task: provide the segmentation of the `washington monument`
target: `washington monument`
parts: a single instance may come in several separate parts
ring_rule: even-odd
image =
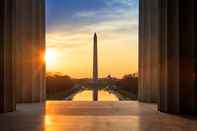
[[[94,101],[98,101],[98,90],[97,86],[98,80],[98,56],[97,41],[97,35],[95,32],[94,37],[94,41],[93,45],[94,43],[93,47],[94,45],[93,50],[93,99]]]

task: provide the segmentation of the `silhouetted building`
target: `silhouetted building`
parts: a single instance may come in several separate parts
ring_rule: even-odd
[[[163,112],[185,114],[183,113],[191,114],[197,113],[197,98],[196,75],[196,12],[196,0],[139,0],[139,62],[139,101],[154,102],[158,103],[158,109]],[[45,42],[45,8],[44,10],[45,0],[0,0],[0,83],[0,112],[14,111],[16,107],[16,101],[23,102],[27,102],[44,101],[45,97],[45,82],[44,75],[45,71],[44,64],[41,60],[41,52],[44,52]],[[93,78],[94,80],[98,79],[97,46],[97,37],[95,33],[94,40],[94,61]]]

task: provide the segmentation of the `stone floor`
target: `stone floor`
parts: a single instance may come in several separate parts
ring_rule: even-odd
[[[50,101],[43,104],[22,104],[17,106],[17,111],[13,113],[1,114],[0,117],[0,131],[197,131],[197,119],[195,118],[172,115],[161,113],[157,111],[156,105],[140,103],[136,101],[124,102],[78,102]]]

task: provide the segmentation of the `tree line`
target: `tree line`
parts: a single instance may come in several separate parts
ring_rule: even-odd
[[[85,84],[89,81],[91,81],[92,80],[87,78],[81,79],[74,79],[67,75],[56,74],[52,75],[48,74],[46,77],[46,86],[47,96],[58,96],[57,98],[60,98],[67,94],[68,96],[69,91],[72,90],[73,86],[77,84]],[[105,83],[109,85],[116,85],[116,88],[114,88],[115,91],[119,91],[122,95],[127,95],[127,97],[130,97],[131,95],[129,94],[133,94],[131,99],[137,99],[138,89],[138,79],[137,75],[133,74],[123,76],[121,79],[115,78],[110,77],[112,76],[105,77],[107,78],[102,78],[99,80],[101,83]],[[58,95],[59,93],[59,96]]]

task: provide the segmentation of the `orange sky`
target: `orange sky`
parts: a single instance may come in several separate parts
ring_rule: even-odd
[[[134,73],[136,73],[138,69],[138,53],[137,38],[131,36],[130,38],[128,35],[126,39],[124,35],[123,35],[121,39],[121,34],[117,35],[111,35],[115,38],[105,38],[109,35],[104,35],[104,33],[98,33],[98,53],[99,71],[99,75],[100,77],[104,77],[110,74],[111,75],[117,77],[121,77],[125,74]],[[83,45],[73,49],[53,47],[48,47],[47,50],[49,53],[53,53],[54,57],[52,61],[47,62],[47,71],[50,72],[61,72],[62,74],[66,74],[76,78],[91,77],[92,75],[92,71],[93,49],[93,34],[82,34],[77,36],[76,40],[80,43],[80,42],[85,44]],[[53,36],[47,36],[50,37],[46,40],[49,41],[53,41],[57,39],[59,39],[53,37],[58,37],[62,35],[60,34],[53,34]],[[65,42],[70,40],[66,38],[59,38],[60,39],[65,39],[61,42]],[[128,44],[120,44],[123,43],[123,42]],[[69,38],[72,39],[72,37]]]
[[[61,25],[59,21],[54,24],[56,22],[51,22],[53,25],[48,24],[46,37],[47,49],[47,53],[52,60],[47,60],[47,72],[61,72],[62,74],[66,74],[72,77],[77,78],[92,77],[93,49],[93,36],[94,32],[97,32],[98,38],[98,57],[99,77],[106,77],[107,75],[111,75],[115,77],[121,77],[126,74],[134,73],[138,72],[138,15],[137,8],[133,9],[133,0],[129,4],[125,2],[121,4],[128,4],[126,8],[122,9],[122,7],[114,8],[105,7],[105,9],[93,11],[84,11],[76,12],[76,14],[71,14],[70,18],[75,18],[79,19],[78,23],[75,23],[76,21],[69,19],[69,23],[66,18],[62,20]],[[114,2],[118,2],[120,1],[110,0]],[[51,21],[48,17],[48,23]],[[95,21],[91,22],[91,20],[95,20]],[[81,23],[85,21],[85,24]],[[80,23],[79,21],[83,21]]]

